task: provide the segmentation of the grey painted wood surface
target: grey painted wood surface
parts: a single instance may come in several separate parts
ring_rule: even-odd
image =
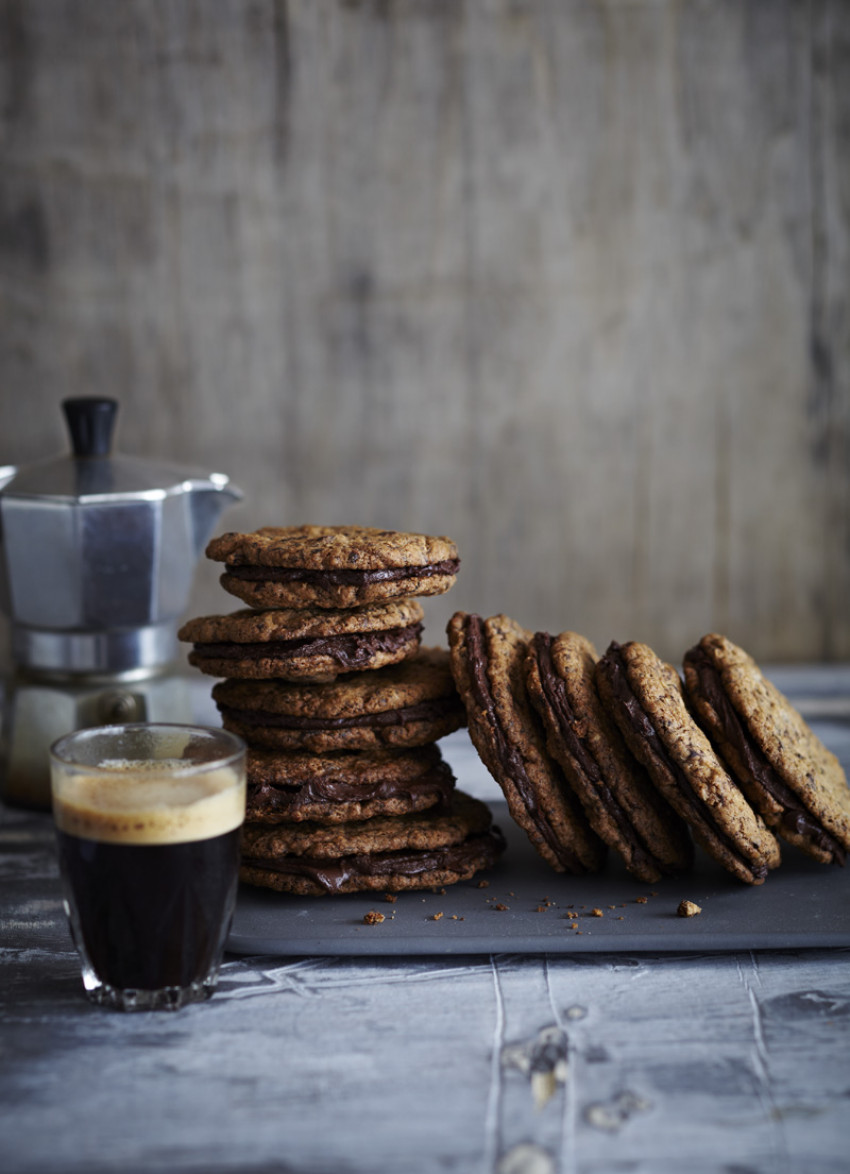
[[[4,818],[0,1022],[4,1059],[0,1075],[0,1138],[8,1174],[125,1170],[318,1171],[447,1170],[534,1174],[626,1170],[651,1174],[744,1170],[766,1174],[844,1171],[850,1150],[846,1103],[850,1090],[850,951],[673,956],[491,957],[447,961],[248,958],[226,962],[219,990],[210,1002],[173,1015],[120,1016],[89,1007],[83,998],[44,838]]]
[[[225,525],[353,521],[452,534],[465,560],[456,593],[431,607],[437,629],[454,608],[513,614],[529,627],[577,628],[597,640],[644,638],[673,658],[707,629],[720,628],[764,658],[850,657],[850,328],[847,281],[850,258],[850,7],[839,0],[456,0],[88,1],[0,0],[0,463],[32,461],[65,445],[56,405],[64,394],[114,394],[122,400],[121,448],[224,469],[247,491]],[[203,568],[192,611],[222,610],[214,570]]]
[[[8,1174],[86,1174],[213,1171],[234,1174],[367,1174],[383,1172],[492,1174],[843,1174],[850,1160],[850,950],[745,951],[722,954],[604,954],[385,959],[254,957],[227,960],[213,1000],[181,1012],[123,1016],[92,1007],[85,1001],[60,902],[49,818],[0,807],[0,1151]],[[780,668],[771,675],[792,695],[831,712],[849,696],[850,668],[830,672]],[[495,794],[490,776],[463,754],[463,786],[485,797]],[[841,759],[850,758],[850,740],[844,732]],[[209,700],[198,692],[199,721]]]

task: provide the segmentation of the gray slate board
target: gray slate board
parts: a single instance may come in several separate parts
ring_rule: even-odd
[[[461,787],[489,803],[509,845],[500,864],[486,876],[488,887],[478,888],[478,877],[438,894],[399,893],[395,903],[386,903],[382,894],[302,899],[242,886],[227,949],[236,954],[384,956],[543,953],[728,951],[850,946],[850,868],[819,865],[788,845],[782,845],[782,863],[761,886],[748,886],[735,880],[698,850],[693,871],[649,886],[634,880],[612,852],[602,873],[578,878],[557,874],[539,858],[510,817],[498,789],[462,729],[440,743]],[[835,700],[847,703],[848,670],[812,674],[779,668],[770,675],[805,713],[814,731],[839,758],[850,775],[850,722],[833,714]],[[700,915],[683,919],[675,913],[682,898],[693,901],[703,909]],[[384,923],[367,926],[362,917],[372,909],[385,913]],[[825,700],[820,691],[828,683],[834,690]]]
[[[692,872],[648,886],[636,881],[612,858],[600,874],[576,878],[557,874],[537,856],[522,831],[510,820],[504,802],[490,804],[509,844],[501,863],[487,875],[488,886],[480,889],[477,878],[436,893],[401,893],[394,903],[386,903],[382,893],[305,899],[242,886],[227,950],[239,954],[320,955],[426,955],[511,953],[650,952],[715,951],[850,946],[850,869],[819,865],[785,845],[782,866],[761,886],[747,886],[735,880],[701,853]],[[703,911],[690,919],[677,916],[677,906],[683,898],[694,901]],[[384,922],[369,926],[362,920],[369,909],[384,913]]]

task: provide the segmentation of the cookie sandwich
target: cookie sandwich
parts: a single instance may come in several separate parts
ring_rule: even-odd
[[[778,843],[725,768],[702,729],[697,724],[686,707],[680,676],[645,644],[631,642],[621,645],[613,641],[596,666],[596,682],[600,697],[617,724],[629,749],[643,764],[661,794],[687,824],[701,847],[738,879],[751,884],[761,884],[780,860]]]
[[[249,533],[228,532],[211,540],[206,549],[207,556],[226,565],[220,581],[224,589],[255,608],[298,607],[350,608],[401,597],[439,595],[454,585],[460,562],[456,545],[448,538],[367,527],[302,525],[287,527],[264,527]]]
[[[644,767],[628,750],[618,728],[599,699],[594,679],[598,653],[590,641],[571,631],[554,636],[538,631],[529,645],[525,666],[529,696],[543,723],[548,751],[559,763],[568,782],[581,804],[592,828],[608,846],[617,851],[634,877],[651,884],[665,875],[685,870],[692,862],[693,850],[687,827],[653,785]]]
[[[245,609],[229,614],[200,617],[188,621],[178,632],[179,640],[193,644],[188,661],[203,672],[218,677],[246,679],[277,678],[292,681],[329,681],[341,674],[381,668],[405,660],[419,650],[423,616],[422,607],[415,599],[401,599],[350,610],[312,608],[259,610]]]
[[[820,741],[800,714],[762,672],[751,656],[723,635],[708,634],[685,654],[683,666],[686,691],[694,714],[756,810],[777,834],[820,862],[844,864],[850,844],[850,791],[841,763]]]
[[[456,790],[450,810],[435,809],[419,814],[375,817],[364,821],[331,825],[305,822],[271,827],[247,823],[243,830],[241,880],[248,884],[306,896],[370,891],[393,892],[454,884],[472,877],[476,872],[494,866],[504,849],[504,840],[485,803]]]
[[[301,750],[319,754],[340,750],[371,750],[383,747],[413,747],[436,741],[466,724],[466,714],[450,671],[448,651],[437,648],[421,648],[416,654],[399,664],[369,672],[345,674],[327,683],[292,683],[280,680],[251,680],[229,679],[217,682],[211,691],[225,728],[241,735],[252,746],[273,749]]]
[[[605,844],[594,834],[557,761],[548,753],[542,724],[527,695],[525,663],[532,634],[508,617],[500,614],[488,619],[458,611],[447,624],[452,671],[466,710],[470,737],[486,767],[504,792],[511,817],[525,832],[539,855],[558,871],[577,874],[597,870],[605,859]]]
[[[333,824],[374,818],[379,815],[403,815],[436,807],[449,808],[456,778],[435,743],[407,750],[381,749],[370,751],[336,751],[321,755],[300,751],[270,750],[250,746],[247,758],[247,821],[257,824],[275,824],[308,820]]]

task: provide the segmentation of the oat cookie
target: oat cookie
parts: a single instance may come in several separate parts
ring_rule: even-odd
[[[844,863],[850,844],[850,790],[841,764],[816,736],[799,713],[761,671],[749,654],[725,637],[714,633],[705,636],[684,657],[685,686],[694,714],[757,811],[774,831],[818,861]]]
[[[453,670],[458,690],[466,707],[470,736],[484,764],[505,794],[511,816],[526,833],[539,855],[557,870],[576,874],[599,869],[604,859],[605,847],[590,827],[557,762],[548,753],[541,721],[528,699],[525,677],[525,661],[532,634],[503,614],[484,620],[478,615],[456,612],[447,626]]]
[[[393,598],[442,594],[454,584],[460,563],[456,545],[448,538],[358,526],[325,526],[303,525],[287,527],[266,526],[250,533],[228,532],[212,540],[206,548],[207,557],[227,564],[220,581],[225,589],[253,607],[305,607],[349,608]]]
[[[243,829],[241,881],[303,896],[370,891],[392,892],[448,885],[471,878],[477,871],[494,866],[504,849],[504,840],[485,804],[460,791],[455,791],[450,811],[434,809],[418,814],[376,817],[368,820],[331,826],[306,822],[270,828],[247,823]]]
[[[319,755],[298,751],[278,751],[249,747],[247,762],[247,821],[256,824],[273,824],[311,820],[321,823],[337,823],[369,819],[382,815],[400,815],[449,804],[456,779],[436,744],[408,750],[342,751]]]
[[[420,604],[414,599],[402,599],[351,610],[305,609],[241,610],[230,614],[201,617],[186,622],[177,634],[180,640],[194,644],[188,656],[190,664],[213,676],[252,679],[278,678],[291,681],[331,681],[340,674],[375,669],[400,662],[414,654],[419,648],[424,613]]]
[[[335,750],[368,750],[381,747],[413,747],[436,741],[466,724],[465,710],[455,687],[446,650],[438,648],[424,648],[402,663],[366,673],[346,674],[327,684],[298,684],[275,680],[248,680],[230,679],[217,682],[211,691],[225,728],[241,735],[250,745],[275,749],[299,749],[321,754]]]
[[[753,884],[763,883],[769,869],[779,865],[780,856],[778,844],[719,760],[709,741],[686,708],[679,673],[662,661],[646,644],[613,642],[596,666],[596,682],[600,697],[618,725],[631,752],[644,764],[657,788],[689,826],[701,847],[740,880]]]
[[[529,695],[544,724],[548,751],[559,762],[594,831],[623,857],[629,871],[644,882],[655,882],[664,875],[686,869],[692,862],[692,845],[685,825],[654,787],[644,768],[627,748],[614,721],[605,710],[595,688],[595,667],[599,656],[591,642],[575,632],[564,632],[554,637],[539,631],[531,642],[525,664]]]

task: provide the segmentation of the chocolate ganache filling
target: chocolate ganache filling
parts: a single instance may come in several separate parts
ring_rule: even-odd
[[[752,862],[741,852],[740,847],[714,819],[710,808],[700,800],[685,773],[671,757],[649,718],[634,694],[629,683],[621,647],[617,642],[613,642],[602,659],[608,670],[608,678],[621,713],[625,715],[639,736],[645,740],[655,758],[673,775],[680,794],[697,822],[708,829],[733,857],[747,869],[756,880],[763,880],[767,877],[768,871],[766,864]]]
[[[460,560],[456,558],[419,566],[399,567],[370,570],[344,569],[313,569],[241,564],[228,564],[225,572],[236,578],[252,581],[290,582],[297,581],[319,586],[365,585],[375,583],[401,581],[410,578],[422,578],[456,574],[459,568]]]
[[[379,652],[394,652],[420,637],[423,625],[417,623],[403,627],[376,632],[335,634],[324,636],[242,643],[231,641],[196,643],[193,648],[197,655],[210,659],[254,660],[301,657],[328,657],[345,669],[356,669],[367,663]]]
[[[696,671],[700,692],[718,716],[724,735],[735,749],[754,783],[784,808],[780,824],[785,830],[803,836],[818,848],[831,854],[836,862],[843,866],[846,859],[845,849],[804,805],[798,796],[773,768],[751,736],[745,723],[735,709],[723,687],[721,675],[708,654],[698,645],[685,654],[684,661]]]
[[[328,893],[336,893],[350,880],[365,877],[415,877],[434,871],[464,872],[471,867],[484,868],[494,864],[505,847],[504,837],[498,827],[493,826],[484,834],[469,837],[459,844],[430,850],[356,854],[332,860],[285,855],[274,859],[264,859],[245,855],[242,859],[242,866],[284,874],[307,877]]]
[[[248,784],[249,808],[253,806],[273,810],[279,806],[289,811],[318,802],[362,802],[401,797],[413,799],[424,794],[437,793],[441,805],[446,806],[455,784],[454,776],[447,762],[440,762],[414,779],[403,780],[383,779],[357,783],[338,776],[309,777],[292,784],[284,784],[265,781]]]
[[[373,713],[361,713],[345,717],[293,715],[260,709],[250,710],[229,706],[217,701],[217,707],[222,715],[250,726],[311,730],[324,730],[369,727],[378,728],[425,721],[436,722],[459,713],[460,701],[455,695]]]
[[[576,732],[574,714],[562,679],[555,671],[552,659],[552,635],[539,631],[534,637],[533,648],[546,701],[557,723],[559,734],[570,755],[576,762],[583,775],[587,778],[631,849],[634,863],[645,866],[649,865],[667,873],[670,869],[649,851],[642,842],[624,810],[606,782],[598,765],[582,738]]]
[[[539,807],[533,785],[527,773],[523,759],[517,748],[509,742],[501,725],[487,677],[487,656],[482,617],[473,614],[467,616],[465,626],[471,686],[475,705],[484,714],[491,732],[494,750],[501,769],[514,783],[528,815],[560,863],[575,875],[587,871],[578,856],[560,841],[544,812]]]

